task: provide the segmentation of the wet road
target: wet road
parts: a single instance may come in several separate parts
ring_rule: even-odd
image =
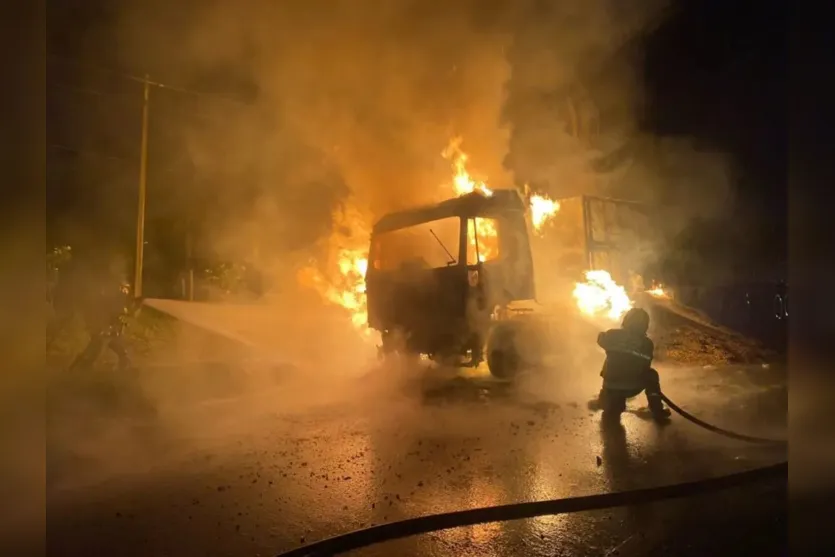
[[[50,555],[165,556],[219,555],[238,556],[272,555],[313,541],[370,525],[445,511],[663,485],[749,469],[787,459],[785,451],[724,439],[677,418],[661,428],[641,413],[642,397],[631,402],[621,430],[600,430],[599,417],[585,406],[598,387],[597,378],[538,374],[512,384],[496,381],[481,371],[432,370],[426,373],[399,369],[373,371],[370,376],[309,381],[278,372],[269,383],[223,399],[212,398],[159,408],[154,417],[135,417],[96,425],[90,414],[76,418],[72,449],[66,431],[52,436],[48,477],[48,549]],[[759,555],[777,554],[784,537],[785,488],[778,484],[682,501],[456,529],[386,543],[357,551],[356,555],[586,555],[705,554],[721,536]],[[783,375],[774,369],[729,367],[720,369],[661,369],[663,390],[681,406],[709,422],[750,434],[783,438],[788,408]]]

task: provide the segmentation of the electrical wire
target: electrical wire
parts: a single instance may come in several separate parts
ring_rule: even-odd
[[[250,104],[241,100],[219,94],[209,93],[172,85],[158,81],[153,80],[148,77],[141,77],[125,72],[112,69],[100,64],[76,58],[53,54],[48,54],[47,58],[60,62],[73,64],[77,66],[90,68],[142,84],[147,83],[152,86],[197,97],[209,98],[228,102],[243,106]]]

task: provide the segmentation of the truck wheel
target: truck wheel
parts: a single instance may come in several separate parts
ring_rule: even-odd
[[[486,350],[487,354],[487,362],[490,373],[495,377],[503,379],[508,379],[513,377],[517,374],[521,367],[521,359],[516,344],[516,332],[515,327],[500,324],[493,328],[488,338]]]

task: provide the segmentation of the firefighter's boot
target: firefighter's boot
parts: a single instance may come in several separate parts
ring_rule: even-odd
[[[615,421],[619,421],[621,415],[626,409],[626,397],[620,393],[609,391],[602,388],[598,399],[603,410],[602,419],[608,422]]]
[[[649,409],[653,417],[657,421],[668,421],[671,415],[671,411],[665,407],[661,398],[660,394],[647,394],[648,403]]]

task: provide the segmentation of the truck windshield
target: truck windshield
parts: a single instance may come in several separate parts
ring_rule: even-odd
[[[456,264],[458,259],[461,218],[452,217],[428,222],[376,235],[373,241],[371,253],[373,258],[372,265],[374,269],[388,271],[412,268],[423,269],[441,268]]]

